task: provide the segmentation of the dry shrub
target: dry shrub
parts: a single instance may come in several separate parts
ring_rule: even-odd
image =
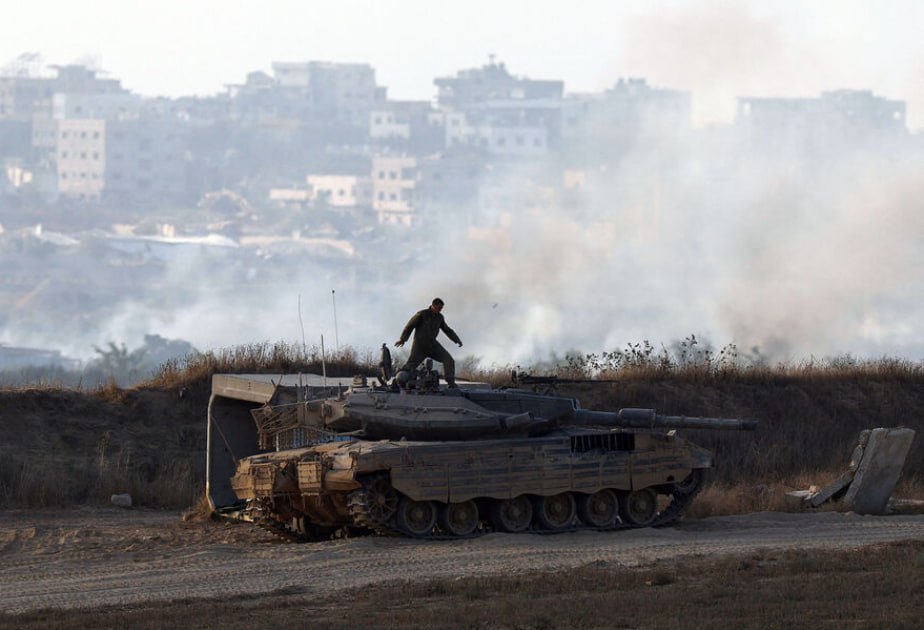
[[[196,501],[187,509],[183,513],[182,520],[185,522],[201,522],[210,520],[214,515],[214,511],[205,493],[202,493]]]
[[[237,346],[204,353],[193,354],[166,362],[155,377],[141,386],[175,388],[209,380],[213,374],[222,373],[240,374],[245,373],[321,373],[324,368],[330,376],[350,376],[360,373],[373,373],[379,360],[377,354],[371,351],[360,352],[350,346],[343,347],[338,352],[327,348],[323,354],[319,346],[306,346],[281,342],[271,343],[265,342]]]

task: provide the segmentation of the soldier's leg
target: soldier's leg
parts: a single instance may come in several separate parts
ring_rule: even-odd
[[[410,372],[414,371],[429,354],[426,348],[421,347],[416,343],[412,345],[410,354],[406,362],[397,371],[406,371]]]
[[[455,365],[453,357],[449,353],[439,342],[435,342],[429,356],[442,364],[445,378],[449,386],[455,387]]]

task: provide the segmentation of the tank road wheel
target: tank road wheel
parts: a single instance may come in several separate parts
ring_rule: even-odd
[[[396,522],[402,531],[415,537],[424,537],[430,535],[436,523],[437,515],[436,507],[432,501],[415,501],[406,497],[401,497],[397,507]]]
[[[473,500],[463,502],[446,504],[441,506],[439,512],[439,523],[441,528],[446,532],[455,536],[467,536],[473,533],[477,527],[479,522],[478,506]]]
[[[557,495],[545,497],[539,497],[536,502],[535,511],[535,518],[537,522],[543,529],[553,531],[566,529],[573,523],[576,513],[576,504],[573,496],[569,491]]]
[[[512,499],[495,501],[491,507],[491,515],[494,526],[501,531],[513,533],[525,531],[532,521],[533,511],[531,502],[524,494]]]
[[[634,491],[620,494],[619,499],[619,513],[625,523],[635,527],[645,527],[651,525],[655,520],[658,514],[656,493],[649,487]]]
[[[399,496],[386,476],[376,476],[363,485],[367,499],[366,508],[370,517],[378,524],[384,525],[395,515],[399,501]]]
[[[586,525],[596,528],[610,528],[615,525],[619,509],[619,503],[616,495],[612,490],[604,489],[593,494],[587,495],[580,495],[578,499],[578,513],[581,519]]]

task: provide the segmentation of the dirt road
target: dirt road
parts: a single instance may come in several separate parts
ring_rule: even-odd
[[[63,513],[0,511],[0,610],[12,613],[47,607],[66,608],[285,592],[328,595],[342,589],[387,581],[517,573],[594,565],[632,566],[690,555],[738,554],[764,548],[781,549],[849,548],[901,540],[924,540],[924,515],[876,517],[829,512],[812,514],[764,513],[689,521],[661,529],[534,535],[491,534],[471,540],[420,542],[401,539],[368,537],[308,544],[285,543],[247,524],[183,522],[179,513],[112,509],[82,509]]]

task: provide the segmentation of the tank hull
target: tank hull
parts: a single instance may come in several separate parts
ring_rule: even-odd
[[[491,516],[500,505],[523,497],[535,512],[525,530],[547,530],[583,528],[606,529],[642,524],[615,512],[612,519],[582,518],[578,506],[593,496],[625,498],[645,489],[659,497],[662,503],[673,501],[680,487],[711,464],[711,453],[675,436],[652,433],[644,434],[610,430],[565,432],[535,438],[434,442],[356,440],[257,455],[242,460],[231,482],[238,499],[260,503],[260,513],[300,534],[310,535],[310,528],[352,527],[419,537],[452,536],[454,532],[437,524],[424,530],[403,525],[401,515],[409,503],[421,504],[438,516],[454,505],[471,504],[478,513],[477,522],[470,534],[507,528]],[[537,521],[536,513],[553,497],[575,508],[554,528]],[[386,510],[371,515],[362,507],[368,503],[388,505]],[[683,492],[690,496],[698,485]]]

